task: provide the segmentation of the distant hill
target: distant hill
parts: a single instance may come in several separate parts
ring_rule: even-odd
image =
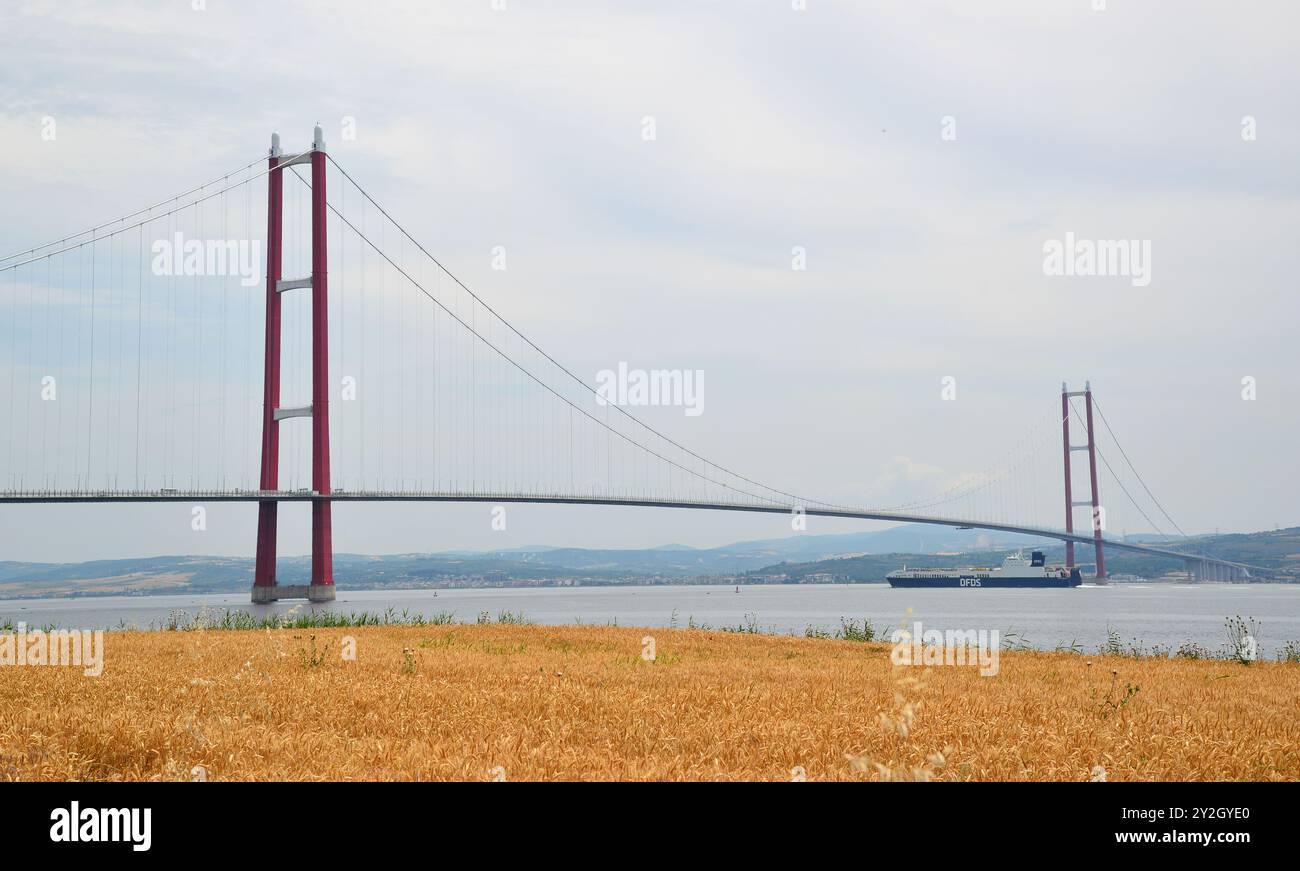
[[[1063,548],[1029,536],[908,524],[882,531],[743,541],[712,549],[670,545],[641,549],[593,549],[535,546],[488,552],[454,551],[431,554],[363,555],[335,554],[335,576],[352,589],[383,589],[574,584],[689,583],[700,581],[759,583],[780,580],[793,583],[809,581],[880,582],[888,571],[903,565],[947,567],[981,562],[996,564],[1007,550],[1034,545],[1046,550],[1050,561],[1063,562]],[[241,592],[252,586],[253,562],[250,558],[199,556],[163,556],[67,564],[0,561],[0,598],[15,598]],[[1187,543],[1163,542],[1167,545],[1270,568],[1294,576],[1300,572],[1300,527],[1272,532],[1197,537]],[[1114,552],[1107,556],[1111,572],[1152,576],[1183,567],[1180,560]],[[308,583],[310,557],[282,558],[277,565],[281,583]]]
[[[245,591],[252,585],[254,562],[251,558],[196,556],[167,556],[150,558],[96,561],[76,564],[45,564],[0,562],[0,598],[67,597],[81,596],[222,593]],[[511,582],[521,585],[541,583],[555,579],[558,572],[552,567],[490,556],[468,557],[422,554],[372,556],[349,554],[334,554],[334,575],[353,589],[368,589],[506,585]],[[278,582],[285,584],[307,584],[310,579],[310,556],[282,557],[277,562]],[[616,581],[617,574],[588,570],[582,574],[595,583]]]
[[[1008,533],[993,533],[916,524],[869,532],[821,535],[804,535],[738,542],[715,548],[688,548],[670,545],[644,549],[603,549],[559,548],[515,549],[492,554],[500,557],[509,556],[529,564],[576,569],[597,569],[609,571],[632,571],[664,576],[683,577],[704,574],[726,574],[747,572],[783,561],[811,561],[847,555],[888,553],[906,551],[921,553],[958,552],[981,548],[1026,546],[1042,539]]]
[[[920,568],[949,568],[972,565],[998,565],[1008,551],[1004,549],[970,550],[958,555],[930,555],[907,553],[837,557],[812,561],[786,561],[746,573],[747,579],[789,583],[826,582],[870,583],[884,581],[887,573],[904,565]],[[1173,540],[1152,535],[1145,540],[1177,551],[1233,561],[1268,569],[1274,580],[1300,580],[1300,527],[1256,533],[1204,536]],[[1110,549],[1105,555],[1109,574],[1129,574],[1149,578],[1184,570],[1182,559]],[[1035,547],[1044,552],[1048,563],[1064,563],[1064,544],[1043,545],[1040,541]],[[1092,560],[1091,547],[1079,544],[1076,548],[1076,559],[1083,564]]]

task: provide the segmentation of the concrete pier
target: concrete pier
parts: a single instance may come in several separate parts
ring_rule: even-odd
[[[336,597],[334,584],[322,585],[290,585],[252,586],[251,601],[255,604],[273,602],[286,599],[306,599],[314,603],[320,603],[334,601]]]

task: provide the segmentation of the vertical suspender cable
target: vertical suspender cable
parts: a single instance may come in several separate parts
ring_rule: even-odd
[[[139,490],[146,489],[141,479],[140,471],[140,451],[142,392],[143,350],[143,314],[144,228],[143,223],[139,228],[139,236],[137,250],[137,314],[136,318],[137,332],[135,442],[134,457],[134,489]]]
[[[95,342],[96,298],[95,290],[96,278],[96,246],[93,236],[90,244],[91,252],[91,314],[90,347],[89,351],[90,363],[88,396],[87,455],[86,464],[86,486],[90,489],[91,447],[93,440],[93,421]]]

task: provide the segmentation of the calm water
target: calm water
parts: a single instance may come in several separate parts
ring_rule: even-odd
[[[0,617],[36,627],[51,623],[66,628],[158,627],[174,610],[193,615],[239,608],[259,616],[287,612],[292,608],[382,612],[389,608],[428,615],[451,611],[458,622],[473,622],[479,612],[520,612],[538,624],[610,624],[658,627],[670,625],[675,612],[679,627],[691,620],[717,628],[747,623],[751,614],[765,633],[802,634],[809,625],[829,630],[838,627],[841,618],[868,618],[880,628],[919,619],[926,629],[986,629],[1015,634],[1036,648],[1076,643],[1091,651],[1106,642],[1109,627],[1125,640],[1176,647],[1190,640],[1217,651],[1225,642],[1224,620],[1230,616],[1254,617],[1262,625],[1257,639],[1261,656],[1272,658],[1283,642],[1300,639],[1300,585],[1126,585],[1034,590],[994,589],[896,590],[882,584],[745,586],[685,586],[454,590],[340,591],[337,602],[315,606],[294,602],[252,606],[246,593],[226,595],[119,597],[36,600],[0,600]]]

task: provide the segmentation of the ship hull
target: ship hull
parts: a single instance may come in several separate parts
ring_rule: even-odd
[[[1077,574],[1070,577],[1023,578],[1009,577],[1005,578],[965,576],[917,578],[887,578],[891,587],[914,588],[1063,588],[1078,587],[1081,583],[1081,578]]]

